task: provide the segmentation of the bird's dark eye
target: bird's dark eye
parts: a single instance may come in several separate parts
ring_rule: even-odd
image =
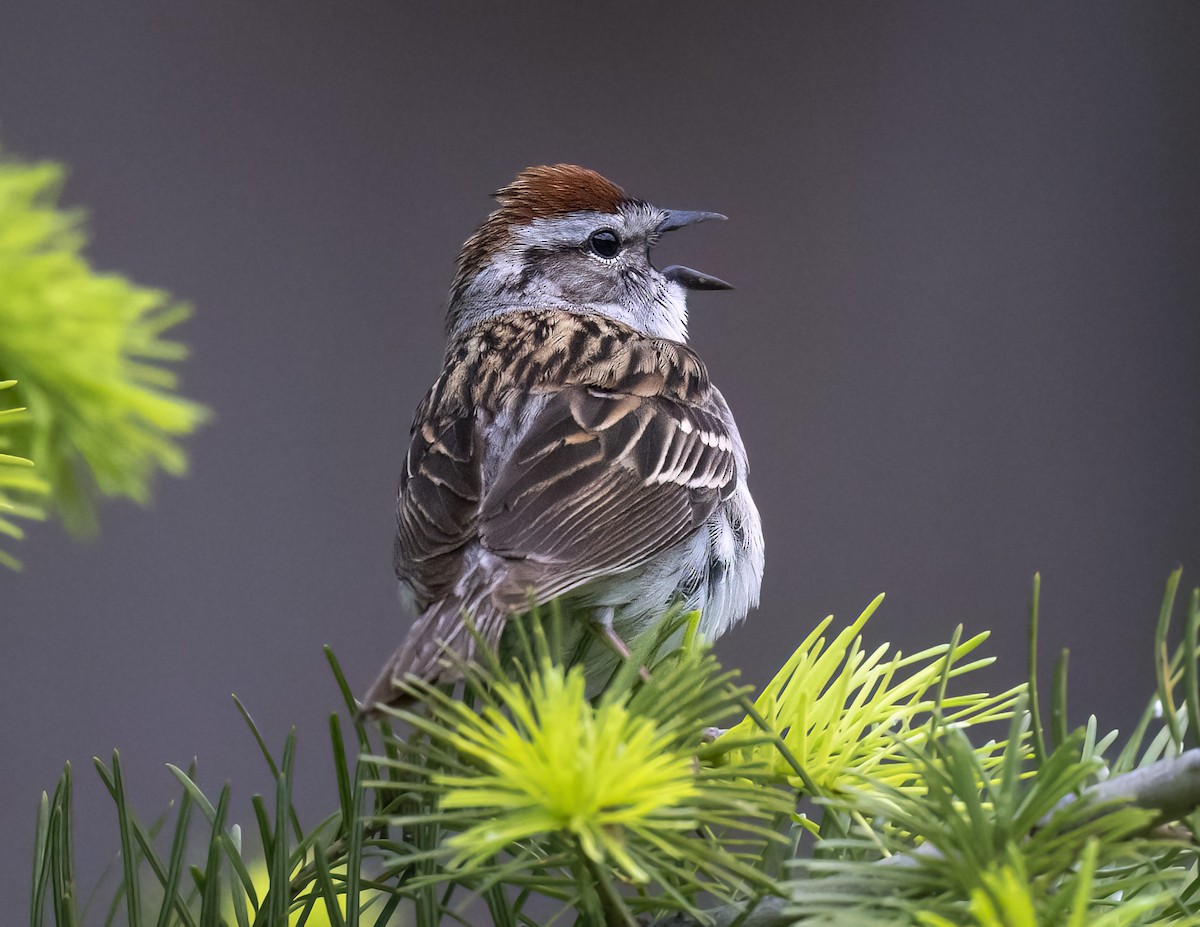
[[[589,247],[593,253],[602,258],[610,259],[616,256],[621,247],[621,240],[615,231],[608,229],[602,229],[593,233],[588,240]]]

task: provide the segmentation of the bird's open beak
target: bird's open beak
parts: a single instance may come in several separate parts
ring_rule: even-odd
[[[713,212],[674,210],[664,210],[666,216],[657,229],[660,233],[676,230],[686,226],[709,220],[727,220],[726,216]]]
[[[680,265],[672,265],[659,272],[667,279],[675,282],[687,289],[698,290],[724,290],[733,289],[732,285],[721,279]],[[665,210],[665,217],[658,227],[657,232],[663,233],[701,222],[712,220],[726,220],[726,216],[713,212],[674,210]]]
[[[698,290],[727,290],[733,288],[731,284],[723,280],[680,265],[672,265],[659,272],[667,279],[678,283],[687,289]]]

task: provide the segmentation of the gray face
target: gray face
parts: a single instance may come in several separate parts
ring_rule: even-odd
[[[653,267],[649,253],[671,213],[645,204],[632,204],[616,214],[578,212],[551,219],[539,219],[513,229],[508,246],[497,254],[477,274],[450,310],[452,334],[499,314],[517,309],[550,308],[606,316],[647,334],[682,341],[687,337],[687,312],[684,286]]]
[[[562,218],[537,220],[517,230],[516,237],[524,251],[525,277],[530,281],[555,290],[562,299],[585,305],[616,304],[630,306],[653,300],[665,284],[663,277],[652,265],[649,252],[659,237],[657,230],[666,214],[649,206],[637,206],[617,214],[575,213]]]

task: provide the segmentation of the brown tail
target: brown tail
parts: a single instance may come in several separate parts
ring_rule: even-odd
[[[476,635],[488,646],[495,647],[498,643],[507,615],[485,599],[475,603],[464,603],[461,599],[453,598],[434,604],[417,619],[401,646],[388,661],[362,701],[361,715],[368,718],[379,717],[379,705],[399,707],[411,704],[413,698],[397,687],[396,682],[411,674],[430,683],[454,683],[462,677],[458,667],[448,656],[453,653],[464,662],[472,662],[478,643]]]

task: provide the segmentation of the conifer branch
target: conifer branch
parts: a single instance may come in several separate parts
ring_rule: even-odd
[[[1200,807],[1200,747],[1113,777],[1088,788],[1081,795],[1065,797],[1041,823],[1046,824],[1054,814],[1080,800],[1086,800],[1093,806],[1111,809],[1114,803],[1161,813],[1144,828],[1147,833],[1158,824],[1177,819]],[[852,884],[839,877],[798,882],[790,898],[770,898],[759,901],[748,915],[744,904],[725,905],[706,912],[709,921],[701,922],[682,912],[647,923],[654,927],[699,927],[706,923],[712,927],[731,927],[735,922],[741,927],[782,927],[799,922],[789,911],[809,889],[823,897],[844,893],[860,897],[875,890],[889,890],[896,884],[889,880],[855,880]],[[872,865],[894,867],[913,867],[921,864],[921,857],[939,857],[939,850],[930,844],[925,844],[912,852],[883,859]]]

